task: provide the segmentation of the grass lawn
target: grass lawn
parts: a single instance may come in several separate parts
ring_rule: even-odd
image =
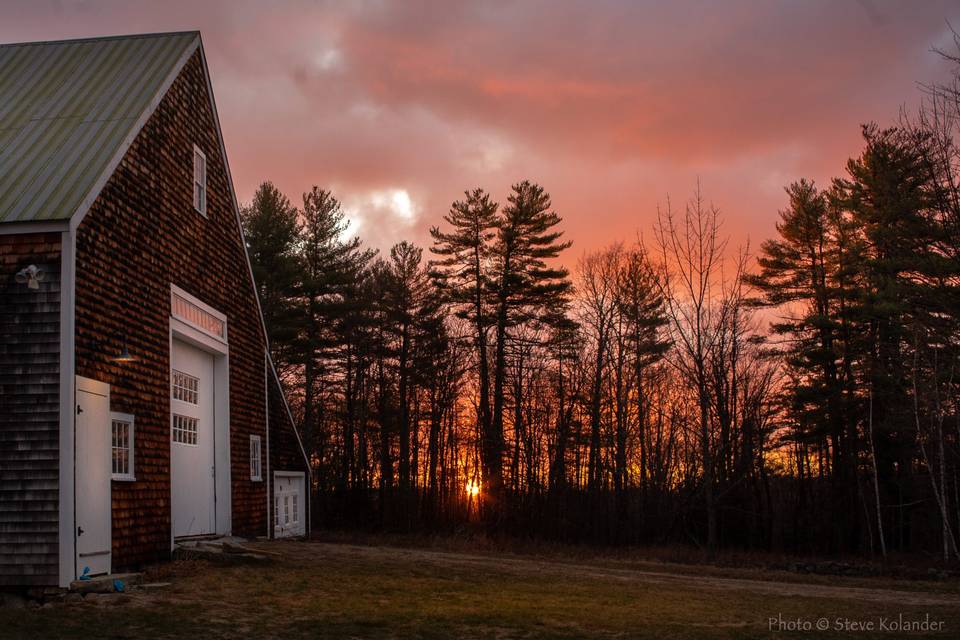
[[[668,565],[477,554],[452,553],[419,549],[306,542],[272,542],[253,545],[280,555],[265,566],[216,567],[199,561],[173,563],[149,578],[173,583],[164,589],[108,595],[95,600],[25,609],[0,609],[0,637],[29,638],[229,638],[250,637],[309,638],[630,638],[899,637],[903,635],[880,627],[882,621],[929,619],[943,623],[943,630],[909,637],[957,637],[960,632],[960,597],[955,584],[836,578],[825,584],[778,580],[768,575],[759,580],[712,568],[697,574]],[[769,618],[807,622],[814,627],[807,631],[770,631]],[[852,624],[874,624],[874,631],[837,631],[844,618]],[[821,617],[827,620],[828,631],[815,630]]]

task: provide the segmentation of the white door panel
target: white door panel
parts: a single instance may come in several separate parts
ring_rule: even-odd
[[[109,573],[111,569],[111,444],[109,405],[109,385],[77,377],[76,451],[76,547],[77,551],[76,566],[77,576]]]
[[[305,517],[306,513],[305,504],[305,481],[303,473],[287,472],[276,472],[274,476],[274,534],[276,538],[299,536],[305,535],[306,529]]]
[[[171,476],[173,534],[176,537],[215,533],[214,409],[214,360],[211,354],[174,339],[172,343],[170,399],[171,397]]]

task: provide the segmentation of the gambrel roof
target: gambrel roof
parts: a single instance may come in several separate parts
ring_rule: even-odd
[[[68,220],[82,208],[91,192],[95,195],[106,172],[125,150],[189,56],[199,45],[199,32],[185,32],[32,43],[0,45],[0,222],[34,222]]]

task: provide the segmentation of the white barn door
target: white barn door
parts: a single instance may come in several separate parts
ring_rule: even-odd
[[[111,572],[112,525],[111,520],[111,424],[109,410],[109,384],[77,376],[76,381],[76,480],[76,576],[104,574]]]
[[[300,536],[305,535],[306,530],[305,515],[306,511],[305,506],[305,478],[302,472],[274,472],[274,534],[276,538]]]
[[[212,355],[178,340],[173,340],[171,363],[171,460],[172,524],[174,537],[214,534],[216,521],[214,443],[214,360]]]

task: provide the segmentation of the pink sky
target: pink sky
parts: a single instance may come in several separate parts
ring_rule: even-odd
[[[960,6],[953,2],[548,2],[321,2],[165,1],[0,0],[0,41],[8,42],[189,29],[202,31],[238,196],[247,202],[259,182],[272,179],[295,203],[313,183],[332,189],[349,210],[360,237],[382,250],[401,238],[427,244],[427,233],[465,189],[484,186],[503,202],[510,184],[528,177],[546,186],[574,244],[570,256],[649,230],[658,202],[683,203],[700,178],[705,194],[725,212],[726,228],[736,242],[771,237],[787,183],[804,176],[824,185],[860,147],[859,125],[870,120],[891,124],[902,107],[915,108],[920,96],[916,83],[946,79],[949,68],[929,49],[951,44],[947,21],[960,26]]]

